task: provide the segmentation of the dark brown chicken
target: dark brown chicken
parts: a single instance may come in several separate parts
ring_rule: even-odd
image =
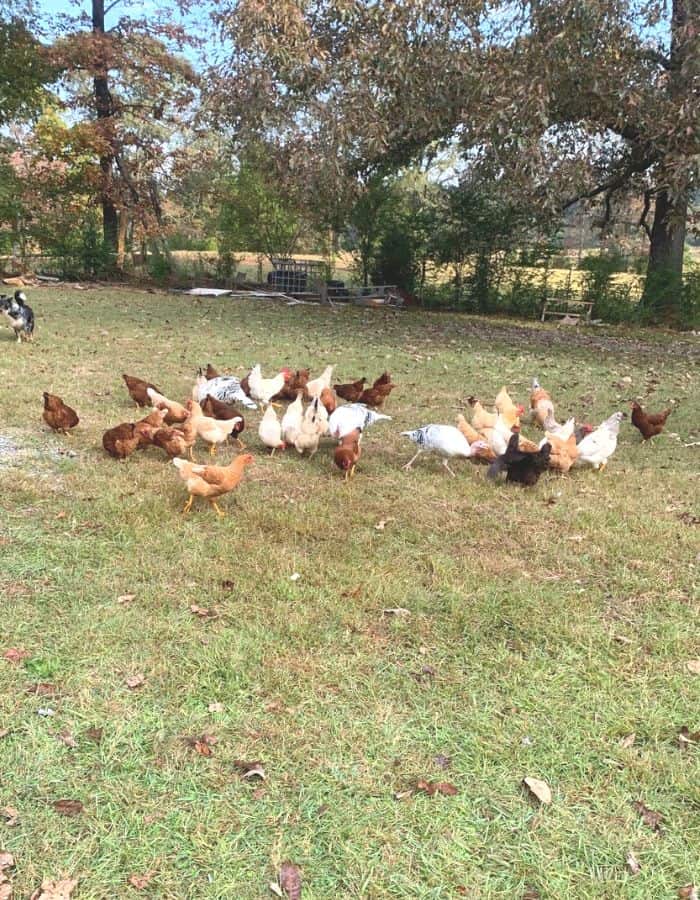
[[[155,431],[151,439],[152,444],[163,450],[166,454],[172,458],[187,455],[192,445],[188,441],[183,432],[173,428],[163,427]]]
[[[147,393],[148,387],[160,393],[160,390],[153,384],[133,376],[124,373],[122,376],[132,400],[140,407],[151,406],[151,401]]]
[[[640,432],[645,441],[661,433],[664,429],[666,421],[672,410],[673,409],[669,408],[660,413],[652,414],[645,412],[641,406],[636,402],[631,402],[632,411],[631,418],[632,423]]]
[[[211,380],[218,377],[220,373],[208,362],[205,372],[205,376],[207,380]]]
[[[337,399],[335,393],[329,388],[323,388],[320,394],[319,398],[329,416],[337,409]]]
[[[349,402],[353,403],[358,401],[363,391],[366,380],[365,376],[353,382],[333,385],[333,388],[337,396]]]
[[[309,400],[306,388],[310,375],[310,369],[298,369],[288,379],[279,393],[272,398],[275,401],[285,401],[292,402],[296,399],[298,391],[302,389],[304,399]]]
[[[70,407],[66,405],[60,397],[44,391],[43,395],[44,403],[43,418],[49,427],[56,431],[67,434],[68,430],[76,426],[79,422],[79,418],[76,412]]]
[[[371,407],[380,408],[384,403],[391,392],[397,385],[394,383],[384,383],[377,385],[376,384],[372,387],[364,390],[360,396],[359,402]]]

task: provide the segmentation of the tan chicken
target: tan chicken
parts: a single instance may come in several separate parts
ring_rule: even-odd
[[[318,398],[310,403],[305,412],[294,442],[295,449],[301,454],[308,452],[310,456],[314,455],[318,449],[320,438],[328,429],[328,416],[324,407]]]
[[[147,393],[152,406],[157,409],[164,409],[166,412],[165,423],[171,425],[184,422],[188,416],[188,412],[185,406],[176,401],[172,401],[156,390],[149,387]]]
[[[236,417],[229,420],[218,420],[204,415],[200,405],[195,400],[189,400],[187,404],[192,422],[198,436],[208,443],[210,448],[210,455],[215,455],[219,444],[225,443],[240,421],[242,417]]]
[[[482,405],[478,399],[474,397],[470,397],[468,401],[473,410],[472,417],[472,426],[480,433],[485,434],[486,430],[494,428],[498,418],[498,414],[488,412]]]
[[[509,395],[504,385],[499,392],[495,399],[495,408],[509,428],[520,425],[520,416],[524,411],[524,407],[519,404],[515,404]]]
[[[578,457],[578,449],[576,441],[576,437],[573,433],[565,440],[554,434],[545,433],[545,441],[549,443],[551,447],[549,465],[551,469],[564,473],[569,471]]]
[[[319,396],[321,402],[329,415],[333,413],[337,407],[337,398],[332,388],[326,387],[321,392]]]
[[[545,423],[547,420],[554,421],[554,407],[549,393],[542,388],[537,378],[533,378],[530,399],[531,416],[541,429],[545,429]]]
[[[228,466],[211,466],[197,465],[179,457],[173,458],[173,463],[178,470],[180,476],[187,486],[189,498],[183,509],[184,514],[190,511],[195,495],[208,500],[219,516],[225,515],[216,502],[217,498],[232,491],[239,485],[245,468],[254,462],[254,457],[250,454],[242,454],[233,459]]]
[[[471,445],[477,444],[477,447],[470,458],[484,462],[491,462],[495,460],[497,455],[489,446],[481,447],[481,442],[486,441],[486,437],[478,432],[468,423],[463,415],[459,414],[456,421],[457,427]]]

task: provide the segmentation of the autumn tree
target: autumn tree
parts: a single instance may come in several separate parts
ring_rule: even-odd
[[[218,6],[218,25],[235,50],[217,70],[217,110],[242,135],[271,136],[293,169],[305,175],[313,167],[319,182],[332,188],[372,166],[401,165],[436,140],[458,141],[466,160],[477,160],[516,199],[537,199],[543,209],[561,211],[578,202],[602,201],[607,218],[623,191],[645,198],[640,227],[647,229],[650,246],[645,304],[659,304],[659,315],[672,319],[678,302],[689,193],[698,185],[700,25],[698,0],[609,0],[593,3],[564,0],[497,2],[466,0],[449,4],[435,0],[406,0],[400,4],[377,4],[362,0],[226,0]]]

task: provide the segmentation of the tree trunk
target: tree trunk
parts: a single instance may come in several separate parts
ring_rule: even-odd
[[[105,245],[116,255],[118,248],[118,213],[111,194],[112,171],[114,160],[113,153],[107,153],[100,158],[100,166],[103,176],[102,196],[101,200],[103,216],[103,237]],[[103,120],[111,118],[114,112],[112,97],[109,88],[107,73],[106,71],[94,77],[93,82],[96,112],[98,119]],[[93,33],[104,34],[104,0],[92,0],[92,27]]]
[[[681,304],[684,246],[685,242],[688,200],[687,194],[674,198],[665,190],[661,190],[656,196],[653,222],[650,234],[650,244],[648,264],[643,294],[641,300],[641,306],[651,321],[662,321],[668,324],[677,323]]]
[[[116,260],[118,269],[123,269],[126,256],[126,242],[128,226],[128,217],[126,210],[122,210],[119,216],[118,229],[117,252]]]

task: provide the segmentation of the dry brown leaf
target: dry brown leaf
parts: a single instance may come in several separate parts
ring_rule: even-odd
[[[16,665],[20,663],[31,656],[30,652],[20,648],[9,648],[3,655],[4,659],[12,664]]]
[[[217,742],[217,738],[213,735],[204,733],[196,737],[187,737],[185,740],[189,746],[202,756],[210,757],[214,754],[212,748]]]
[[[234,760],[234,766],[244,779],[257,778],[264,780],[266,779],[266,775],[262,761],[252,761]]]
[[[103,729],[96,727],[90,727],[84,732],[84,736],[88,739],[97,744],[98,744],[102,741],[103,733]]]
[[[694,884],[687,884],[679,889],[678,894],[681,900],[699,900],[698,889]]]
[[[547,805],[552,803],[552,794],[549,785],[543,780],[531,777],[525,777],[522,782],[531,794],[542,804]]]
[[[654,811],[650,809],[641,801],[634,801],[632,804],[633,807],[643,819],[644,823],[657,832],[661,832],[661,823],[663,820],[663,814]]]
[[[279,875],[279,883],[282,890],[290,900],[300,900],[302,892],[302,882],[300,869],[294,864],[290,862],[285,862],[281,864]]]
[[[14,867],[14,857],[8,852],[4,851],[0,851],[0,875],[4,875],[6,869]]]
[[[27,692],[35,694],[39,696],[44,696],[55,697],[59,696],[59,690],[53,683],[39,682],[31,685],[27,687]]]
[[[700,743],[700,731],[698,731],[691,733],[687,727],[688,726],[683,726],[680,730],[678,736],[678,743],[681,749],[687,749],[693,745]]]
[[[126,593],[117,597],[117,604],[126,604],[132,602],[136,597],[136,595],[132,593]]]
[[[49,879],[43,880],[40,888],[32,893],[30,900],[69,900],[72,893],[78,883],[78,879],[72,879],[68,878],[54,881]]]
[[[626,858],[626,866],[631,875],[637,875],[641,870],[641,866],[635,855],[632,851],[629,851]]]
[[[521,900],[540,900],[541,896],[540,892],[536,888],[532,887],[528,887],[523,894]]]
[[[436,794],[440,794],[444,796],[454,796],[458,794],[458,789],[450,783],[446,782],[441,782],[427,781],[423,779],[419,779],[415,784],[414,789],[417,792],[423,792],[432,797]]]
[[[10,734],[10,729],[4,728],[5,729],[0,729],[0,739],[4,738]]]
[[[56,734],[56,738],[69,748],[74,749],[77,747],[77,743],[72,734],[66,730]]]
[[[218,611],[214,608],[204,608],[199,606],[195,604],[190,604],[190,611],[195,615],[201,618],[215,618],[219,615]]]
[[[12,807],[9,806],[0,808],[0,817],[5,819],[5,825],[8,827],[13,827],[19,825],[19,811]]]
[[[148,872],[142,875],[133,874],[129,876],[128,883],[137,890],[142,890],[148,886],[155,874],[151,872]]]
[[[388,523],[392,522],[395,519],[390,517],[390,518],[380,520],[375,526],[375,530],[383,531]]]
[[[627,749],[632,747],[636,739],[636,733],[630,733],[620,740],[620,748]]]
[[[694,659],[686,662],[686,668],[691,674],[700,675],[700,659]]]
[[[138,673],[131,676],[129,676],[125,679],[125,683],[129,689],[136,689],[144,685],[145,681],[144,674]]]
[[[81,801],[72,799],[62,799],[53,802],[52,805],[56,812],[62,815],[72,817],[83,813],[84,807]]]

